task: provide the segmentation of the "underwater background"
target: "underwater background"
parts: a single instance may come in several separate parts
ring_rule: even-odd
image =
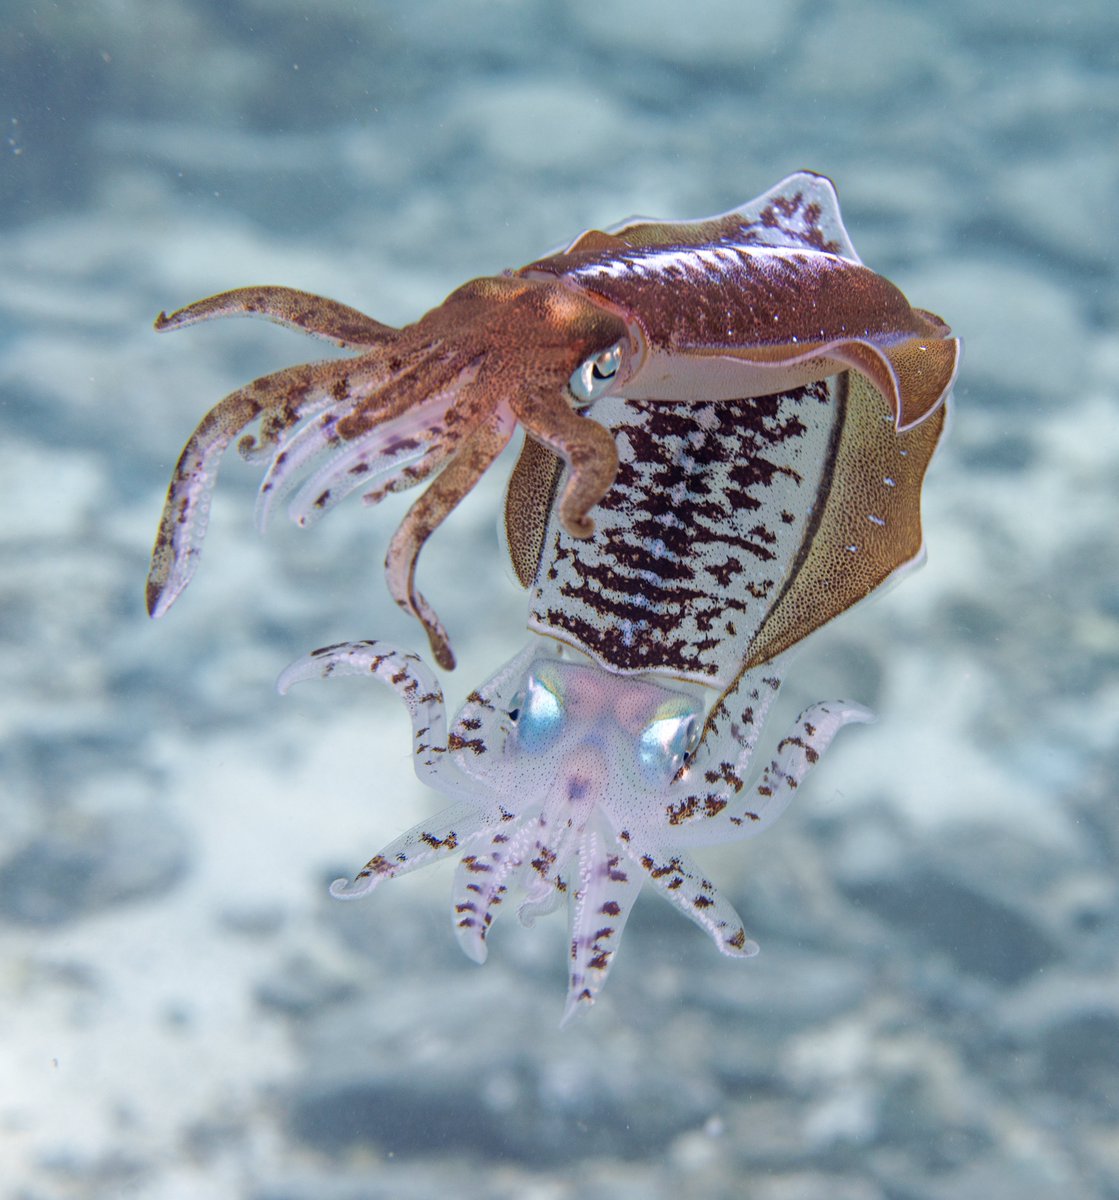
[[[416,0],[120,0],[92,2],[0,4],[0,638],[0,1195],[18,1200],[109,1198],[604,1200],[979,1200],[1119,1197],[1119,382],[1115,209],[1119,175],[1119,7],[1109,0],[1072,3],[689,0]],[[286,663],[316,645],[373,635],[427,652],[384,591],[380,562],[408,496],[371,511],[351,503],[309,532],[278,521],[262,540],[251,523],[258,469],[226,463],[198,577],[165,621],[145,617],[142,584],[165,488],[179,450],[206,408],[255,375],[322,355],[321,347],[263,323],[230,321],[157,338],[154,314],[237,285],[280,282],[338,298],[394,325],[414,320],[464,280],[528,262],[580,232],[633,214],[690,218],[731,209],[802,166],[831,176],[860,256],[965,338],[953,423],[924,488],[928,565],[894,592],[820,632],[794,663],[776,728],[807,702],[847,695],[874,707],[879,723],[845,733],[780,823],[756,841],[703,858],[763,949],[750,963],[723,959],[696,929],[649,896],[639,902],[609,984],[594,1009],[560,1033],[566,933],[558,915],[526,931],[506,916],[480,969],[453,944],[448,866],[395,882],[361,904],[333,903],[325,888],[439,803],[412,776],[408,722],[395,697],[357,681],[306,686],[281,700],[272,685]],[[461,665],[445,682],[451,707],[524,643],[525,599],[504,573],[494,531],[501,465],[430,544],[419,577],[449,626]]]

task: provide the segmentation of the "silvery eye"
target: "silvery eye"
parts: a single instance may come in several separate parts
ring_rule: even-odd
[[[529,674],[523,688],[513,696],[508,714],[516,734],[517,744],[521,750],[531,753],[546,748],[562,730],[565,718],[564,704],[562,694],[555,681]]]
[[[577,402],[582,404],[590,403],[604,394],[615,378],[621,365],[623,342],[619,341],[608,349],[589,358],[582,363],[571,376],[569,386]]]
[[[666,717],[652,722],[641,734],[638,747],[638,755],[643,768],[651,775],[672,778],[698,746],[702,725],[695,712],[682,715]]]

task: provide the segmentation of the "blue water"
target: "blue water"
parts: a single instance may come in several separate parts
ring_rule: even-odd
[[[1119,293],[1112,208],[1119,186],[1119,12],[1112,3],[772,4],[630,0],[139,4],[6,4],[0,14],[0,496],[0,665],[0,1178],[13,1198],[244,1196],[245,1200],[747,1196],[761,1200],[1091,1200],[1119,1197],[1119,820],[1116,815],[1119,624],[1114,518],[1119,500]],[[967,344],[951,430],[924,489],[928,566],[812,642],[791,672],[787,705],[846,695],[875,707],[880,723],[846,733],[789,812],[764,838],[706,859],[763,949],[751,963],[724,961],[702,935],[652,898],[640,900],[601,1002],[561,1034],[565,929],[557,917],[524,931],[506,915],[481,969],[459,955],[449,923],[450,872],[421,873],[349,906],[330,901],[325,888],[437,804],[410,773],[408,726],[394,699],[358,682],[308,685],[279,700],[272,685],[282,666],[315,645],[374,634],[423,651],[417,632],[386,596],[379,565],[404,506],[347,504],[312,530],[252,528],[255,469],[226,464],[198,577],[164,621],[148,622],[141,589],[164,490],[180,447],[207,407],[255,375],[325,353],[291,333],[244,321],[155,336],[154,314],[243,283],[283,283],[333,296],[394,325],[414,320],[464,280],[528,262],[583,230],[637,213],[676,219],[726,211],[803,166],[831,176],[861,258],[952,324]],[[452,705],[523,644],[524,598],[504,575],[494,534],[501,467],[427,549],[420,580],[449,624],[461,665],[445,685]]]

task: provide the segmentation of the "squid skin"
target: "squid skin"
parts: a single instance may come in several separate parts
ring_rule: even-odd
[[[455,663],[447,633],[415,582],[416,562],[426,540],[482,476],[520,426],[531,443],[565,469],[556,494],[556,514],[567,534],[585,540],[595,532],[593,510],[611,490],[620,466],[614,436],[586,411],[601,396],[703,404],[770,395],[853,370],[865,376],[888,401],[898,432],[923,424],[941,407],[955,376],[960,344],[941,319],[910,304],[896,287],[861,264],[843,226],[833,186],[823,176],[800,171],[744,206],[715,218],[681,222],[629,221],[610,230],[585,232],[564,250],[502,275],[470,281],[414,324],[396,330],[335,301],[279,286],[239,288],[157,317],[157,330],[177,329],[222,316],[261,316],[354,352],[352,358],[291,367],[257,380],[227,396],[203,418],[177,461],[157,535],[147,587],[148,611],[157,618],[168,610],[196,570],[220,460],[234,440],[244,457],[267,464],[256,515],[262,529],[282,500],[295,521],[308,525],[355,490],[372,503],[391,493],[430,482],[391,544],[386,561],[387,584],[396,603],[424,625],[436,663],[447,669]]]

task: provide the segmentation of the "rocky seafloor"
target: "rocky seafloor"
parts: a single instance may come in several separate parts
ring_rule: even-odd
[[[1119,1196],[1119,550],[1119,293],[1112,208],[1119,183],[1114,6],[753,4],[571,3],[138,5],[16,4],[0,17],[0,88],[9,125],[0,174],[0,671],[0,1193],[15,1199],[235,1197],[253,1200],[752,1198],[759,1200],[1107,1200]],[[529,260],[580,230],[639,212],[678,217],[726,210],[803,165],[832,175],[862,258],[951,322],[967,343],[952,429],[925,486],[926,568],[812,641],[790,673],[785,717],[805,701],[851,695],[878,711],[878,724],[846,732],[783,820],[762,839],[704,859],[763,947],[757,960],[733,963],[653,897],[639,901],[609,983],[594,1010],[561,1032],[565,934],[561,919],[498,924],[482,969],[454,947],[447,868],[402,879],[363,903],[335,904],[325,889],[438,802],[411,775],[407,721],[394,698],[354,680],[273,693],[279,669],[315,644],[374,635],[421,648],[383,589],[379,562],[403,507],[347,505],[312,530],[252,528],[253,469],[226,465],[198,577],[165,621],[143,615],[142,578],[168,475],[186,435],[218,396],[257,374],[322,352],[288,333],[242,321],[155,338],[154,313],[240,283],[277,281],[329,294],[396,324],[415,318],[463,280]],[[496,472],[427,549],[420,581],[451,627],[461,667],[445,681],[452,705],[521,645],[525,601],[503,574],[493,529],[501,482]]]

